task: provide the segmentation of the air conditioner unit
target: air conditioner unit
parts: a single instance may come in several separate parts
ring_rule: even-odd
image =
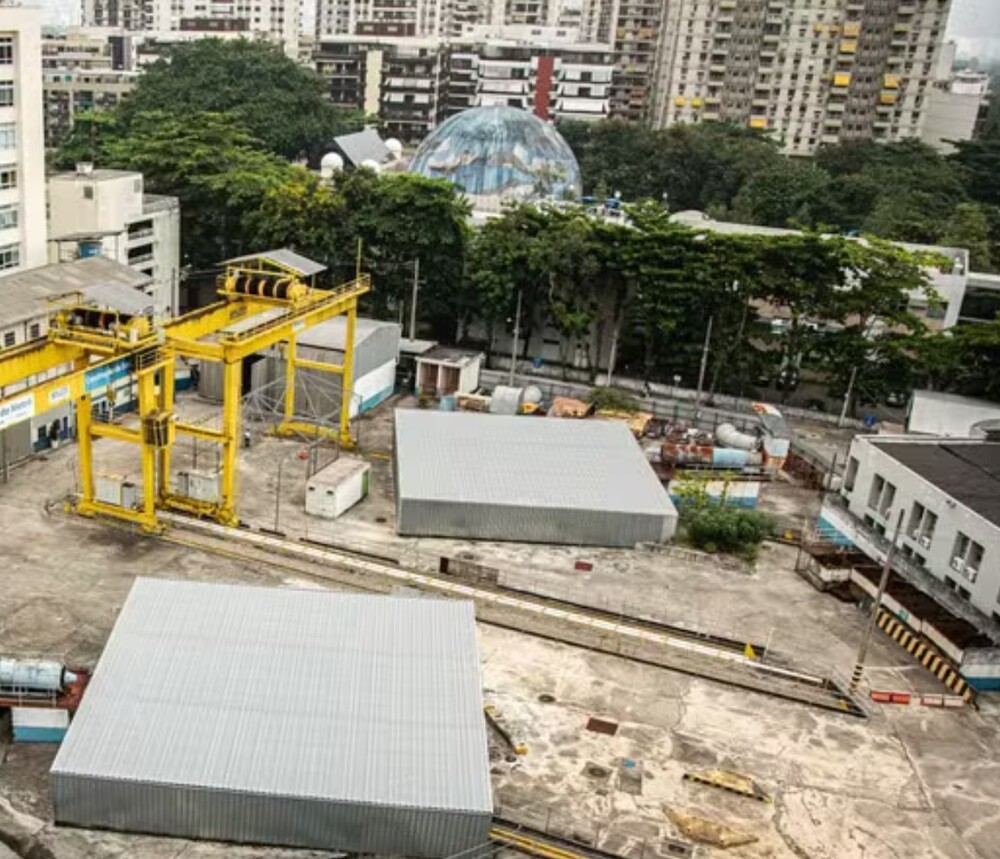
[[[911,539],[915,541],[919,539],[920,532],[918,527],[912,531],[909,535]]]
[[[952,569],[958,572],[963,573],[965,570],[965,561],[963,557],[959,556],[952,557],[951,565]]]
[[[977,568],[970,567],[966,567],[965,572],[967,578],[970,583],[975,583],[978,577],[979,571]]]
[[[922,536],[919,541],[921,546],[926,549],[930,547],[931,541],[931,536]]]

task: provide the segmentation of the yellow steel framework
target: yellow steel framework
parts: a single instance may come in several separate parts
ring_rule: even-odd
[[[157,325],[142,317],[130,317],[74,303],[54,311],[47,337],[0,353],[0,391],[39,376],[55,374],[0,399],[0,415],[19,409],[37,415],[70,401],[76,408],[81,493],[74,509],[84,515],[101,514],[140,524],[146,530],[158,530],[156,509],[170,508],[208,516],[228,526],[237,524],[236,483],[240,430],[242,371],[244,358],[282,343],[287,367],[284,419],[276,429],[278,433],[311,432],[334,435],[341,446],[352,447],[349,416],[357,300],[371,288],[366,274],[331,290],[312,289],[299,281],[294,272],[267,270],[262,265],[244,262],[226,267],[218,302]],[[178,356],[223,364],[223,411],[221,431],[178,422],[174,414],[174,366]],[[139,446],[144,487],[141,507],[135,511],[100,501],[94,496],[93,439],[112,438]],[[170,484],[171,449],[177,433],[219,444],[222,448],[218,501],[207,503],[173,493]],[[343,376],[339,429],[334,433],[295,419],[295,368],[318,369]],[[133,429],[92,420],[92,396],[109,379],[120,378],[123,373],[134,374],[137,380],[139,428]],[[302,331],[342,313],[348,317],[343,365],[328,365],[296,359],[296,336]]]

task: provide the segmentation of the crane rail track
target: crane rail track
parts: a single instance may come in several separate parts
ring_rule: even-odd
[[[494,816],[490,835],[490,840],[522,853],[544,859],[626,859],[622,854],[606,851],[596,846],[534,828],[521,823]],[[682,840],[663,837],[658,840],[664,849],[661,853],[669,856],[688,857],[694,855],[694,845]]]
[[[480,622],[712,680],[733,686],[865,719],[867,711],[835,680],[782,665],[760,662],[732,649],[705,643],[696,633],[650,629],[649,624],[595,610],[585,611],[554,599],[517,592],[514,596],[500,588],[470,584],[440,575],[409,571],[381,560],[368,560],[362,552],[346,552],[248,530],[231,528],[169,512],[162,517],[172,526],[164,539],[259,564],[272,564],[302,575],[362,590],[386,592],[400,586],[474,602]]]

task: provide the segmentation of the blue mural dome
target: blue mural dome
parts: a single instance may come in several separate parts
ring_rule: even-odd
[[[504,201],[559,200],[578,199],[581,193],[581,182],[578,164],[570,147],[554,127],[527,111],[507,106],[485,106],[466,110],[448,119],[424,140],[410,164],[410,171],[431,178],[444,178],[461,188],[479,211],[499,211]]]

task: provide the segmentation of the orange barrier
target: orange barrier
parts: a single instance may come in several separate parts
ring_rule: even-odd
[[[870,695],[871,699],[878,703],[907,704],[911,703],[912,696],[911,692],[871,690]]]

